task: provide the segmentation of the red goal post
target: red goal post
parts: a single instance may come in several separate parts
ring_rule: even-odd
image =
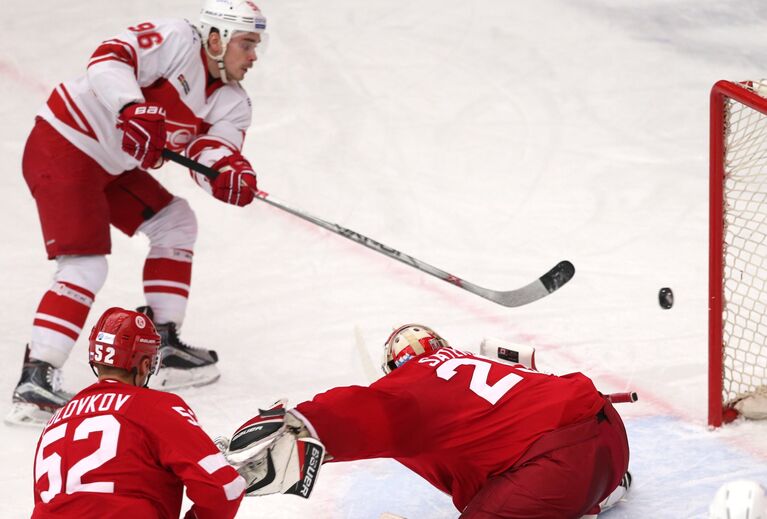
[[[743,414],[753,418],[761,418],[767,402],[767,85],[765,80],[741,82],[719,81],[713,87],[711,93],[710,124],[709,349],[709,425],[717,427]]]

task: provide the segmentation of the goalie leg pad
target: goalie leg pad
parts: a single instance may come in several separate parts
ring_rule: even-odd
[[[616,505],[619,501],[623,500],[630,490],[632,482],[632,476],[630,472],[626,471],[619,484],[610,495],[606,497],[603,501],[599,503],[600,513],[608,510]]]

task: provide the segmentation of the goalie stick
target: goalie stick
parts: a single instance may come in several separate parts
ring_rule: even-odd
[[[535,348],[527,345],[516,345],[492,338],[484,338],[480,345],[480,355],[496,359],[504,363],[512,365],[516,365],[520,364],[533,369],[537,369],[535,365]],[[638,394],[634,391],[603,394],[611,403],[633,403],[638,401]]]
[[[338,224],[326,221],[303,211],[292,208],[263,191],[259,190],[254,192],[256,198],[271,205],[387,256],[493,302],[508,307],[515,307],[528,304],[544,297],[560,288],[574,276],[575,270],[573,264],[565,259],[534,281],[520,288],[506,291],[500,291],[483,288],[433,266]],[[164,148],[162,153],[163,157],[204,175],[212,181],[218,176],[219,172],[185,156]]]

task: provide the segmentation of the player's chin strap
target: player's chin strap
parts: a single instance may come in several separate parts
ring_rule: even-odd
[[[225,438],[217,438],[215,442],[228,461],[247,482],[246,496],[263,495],[277,493],[292,494],[308,498],[316,482],[318,472],[325,457],[325,449],[322,443],[311,436],[302,420],[291,413],[286,413],[286,400],[280,400],[265,410],[259,410],[259,414],[244,424],[235,432],[230,441]]]
[[[222,44],[222,52],[217,56],[212,53],[209,49],[208,42],[205,42],[204,47],[207,56],[216,62],[217,67],[220,75],[220,78],[224,84],[228,84],[228,79],[223,59],[226,49],[226,44]]]

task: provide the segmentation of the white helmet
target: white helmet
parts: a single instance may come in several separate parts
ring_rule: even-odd
[[[411,359],[419,355],[432,352],[440,348],[448,346],[448,342],[430,328],[419,324],[408,324],[395,329],[385,342],[384,349],[384,360],[382,364],[382,369],[386,375]]]
[[[739,480],[724,484],[719,488],[709,509],[709,519],[767,519],[767,496],[763,487],[757,482],[745,480]]]
[[[205,50],[208,56],[216,61],[224,83],[229,81],[224,67],[223,58],[227,45],[236,32],[252,32],[260,34],[265,39],[266,19],[256,4],[250,0],[205,0],[199,20],[199,28]],[[209,37],[213,29],[217,30],[221,38],[222,49],[220,54],[215,55],[211,53],[208,44]]]
[[[199,20],[199,26],[204,42],[206,42],[213,28],[217,29],[221,36],[222,43],[226,45],[236,31],[262,33],[266,30],[266,19],[256,4],[249,0],[205,0]]]

